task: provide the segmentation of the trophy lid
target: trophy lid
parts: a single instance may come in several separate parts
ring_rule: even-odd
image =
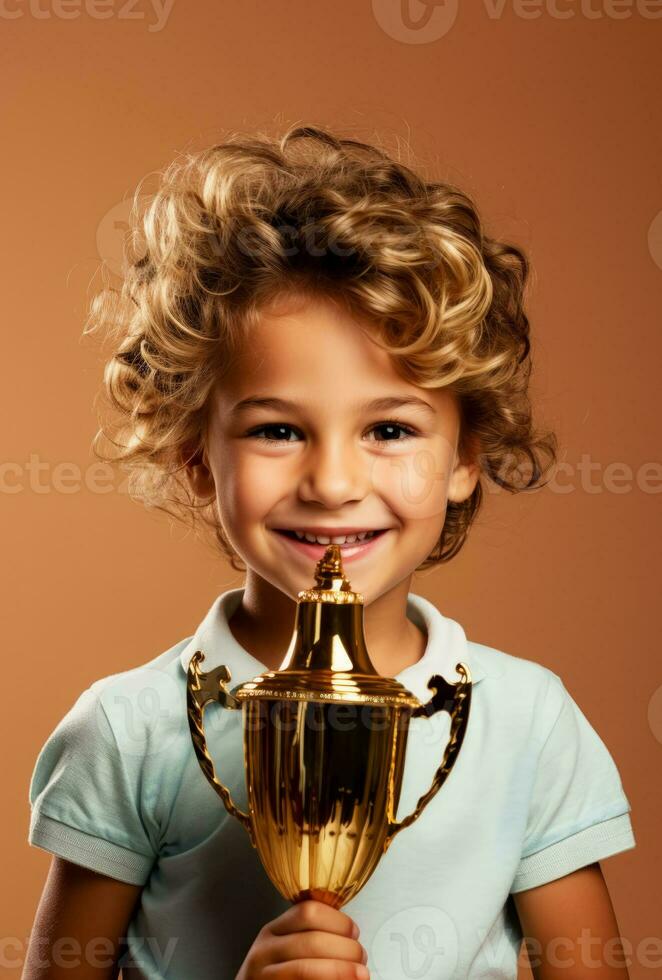
[[[369,704],[392,706],[420,707],[420,700],[395,679],[384,677],[376,671],[369,657],[365,641],[363,623],[364,596],[354,591],[344,573],[340,545],[331,543],[316,566],[316,586],[298,593],[294,630],[287,653],[278,671],[266,671],[231,692],[239,701],[254,698],[317,701],[321,702]]]

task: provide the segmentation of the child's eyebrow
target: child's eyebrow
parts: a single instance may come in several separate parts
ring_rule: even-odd
[[[388,411],[406,406],[422,408],[436,417],[436,411],[432,405],[417,396],[384,396],[357,406],[359,411]],[[251,408],[263,408],[284,411],[301,409],[305,407],[295,402],[275,397],[250,397],[240,401],[231,409],[229,414],[234,417]]]

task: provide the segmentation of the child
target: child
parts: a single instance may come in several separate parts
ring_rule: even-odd
[[[555,438],[533,429],[527,385],[530,371],[529,324],[522,306],[528,263],[519,249],[486,236],[472,201],[457,188],[424,179],[380,149],[312,127],[298,127],[278,139],[239,136],[172,164],[147,212],[121,295],[100,294],[92,308],[91,329],[111,322],[117,340],[104,379],[117,418],[103,430],[140,498],[213,535],[215,548],[246,576],[244,586],[220,593],[193,634],[133,670],[104,677],[85,690],[45,743],[32,776],[29,842],[55,854],[35,924],[24,979],[60,976],[54,942],[65,935],[78,951],[77,977],[117,976],[172,980],[343,979],[370,974],[376,978],[515,978],[523,935],[538,977],[627,978],[615,917],[598,861],[635,846],[627,801],[613,758],[558,676],[540,664],[468,640],[462,627],[410,589],[413,572],[449,561],[460,549],[479,508],[486,478],[513,492],[539,486],[555,458]],[[233,687],[281,663],[292,632],[297,593],[311,586],[316,562],[330,539],[339,539],[352,588],[364,594],[366,643],[378,673],[396,678],[424,702],[432,697],[426,681],[437,672],[455,684],[459,660],[469,666],[473,687],[468,731],[450,778],[416,821],[397,837],[362,890],[340,911],[311,900],[290,907],[269,881],[242,825],[228,815],[195,758],[186,717],[186,668],[196,649],[205,652],[204,671],[225,663]],[[429,786],[449,735],[449,716],[412,719],[398,819],[410,813]],[[247,808],[242,749],[242,713],[211,704],[205,715],[208,744],[219,775],[242,810]]]

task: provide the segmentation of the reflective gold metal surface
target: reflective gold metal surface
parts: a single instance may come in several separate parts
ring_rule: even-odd
[[[343,570],[340,545],[330,544],[316,567],[316,585],[299,593],[292,639],[279,671],[267,671],[229,691],[230,671],[225,665],[202,673],[203,651],[194,652],[187,674],[187,716],[199,766],[227,809],[245,827],[271,881],[283,897],[293,902],[313,898],[339,908],[359,893],[397,834],[416,820],[447,779],[456,761],[467,727],[471,697],[471,676],[465,663],[455,665],[462,681],[452,684],[436,674],[427,683],[434,696],[424,705],[398,681],[377,674],[366,648],[363,625],[363,595],[352,590]],[[445,709],[451,716],[450,735],[430,789],[419,799],[413,813],[400,821],[395,820],[401,790],[410,718],[430,716]],[[214,700],[229,710],[242,710],[248,814],[239,809],[218,777],[205,742],[203,708]]]

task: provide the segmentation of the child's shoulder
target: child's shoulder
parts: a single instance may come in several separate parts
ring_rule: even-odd
[[[178,697],[181,687],[176,683],[180,675],[179,665],[181,652],[190,643],[191,637],[185,637],[151,659],[125,670],[102,676],[91,683],[89,689],[105,702],[113,692],[121,689],[127,692],[152,690],[154,686],[163,687],[162,693]]]
[[[472,659],[479,665],[483,674],[495,680],[516,678],[535,686],[545,686],[555,681],[560,682],[560,677],[549,668],[536,660],[513,654],[492,646],[475,641],[467,639],[467,643]]]
[[[509,749],[515,754],[530,751],[535,755],[553,732],[557,749],[572,752],[582,743],[584,752],[598,756],[601,751],[596,734],[559,674],[536,660],[504,651],[498,648],[474,641],[467,641],[467,660],[476,666],[480,682],[473,693],[473,724],[478,730],[483,729],[490,735],[492,745],[502,744],[497,737],[504,736]]]
[[[132,668],[103,676],[92,682],[81,695],[60,724],[65,728],[78,730],[83,736],[86,731],[96,737],[99,730],[124,756],[162,756],[162,750],[168,745],[172,751],[174,741],[187,746],[186,703],[185,679],[180,664],[180,654],[191,638],[187,636],[156,656]]]
[[[192,755],[186,715],[186,698],[179,657],[188,637],[137,667],[100,677],[83,690],[47,737],[36,760],[29,787],[31,818],[29,841],[64,856],[85,852],[92,868],[138,884],[144,883],[160,846],[164,823],[177,793],[181,773]],[[89,843],[93,837],[101,841],[93,848]]]
[[[470,639],[462,623],[441,611],[435,602],[416,594],[409,594],[410,618],[427,629],[430,647],[434,652],[440,666],[452,677],[458,662],[466,662],[476,689],[481,692],[481,700],[493,699],[502,703],[516,697],[521,702],[532,703],[546,698],[548,694],[559,702],[563,692],[563,685],[560,677],[554,671],[532,658],[516,655],[498,647]]]
[[[469,660],[478,666],[481,677],[485,679],[483,690],[504,705],[515,703],[529,705],[534,713],[540,714],[543,705],[546,714],[553,717],[560,711],[568,694],[561,677],[551,669],[536,660],[513,654],[492,646],[475,641],[467,640]]]

